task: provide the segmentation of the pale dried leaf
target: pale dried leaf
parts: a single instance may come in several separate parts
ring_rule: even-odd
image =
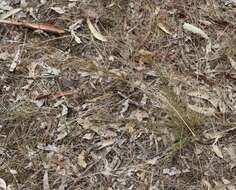
[[[208,92],[201,91],[197,90],[199,91],[193,91],[188,93],[189,96],[191,96],[203,99],[208,101],[216,108],[217,108],[219,100],[216,98],[210,96]]]
[[[48,171],[46,170],[43,177],[43,190],[50,190],[50,188],[48,178]]]
[[[52,7],[49,9],[51,9],[58,13],[59,14],[64,14],[65,12],[65,10],[63,8],[59,7]]]
[[[160,11],[160,7],[158,6],[156,6],[154,13],[154,15],[158,16],[156,15],[158,15]]]
[[[151,159],[146,161],[146,163],[152,165],[156,165],[158,160],[161,158],[157,156],[158,157],[155,157]]]
[[[40,0],[40,2],[42,5],[46,4],[47,0]]]
[[[163,169],[163,174],[165,175],[166,174],[170,176],[174,176],[179,174],[182,172],[175,167],[171,167],[170,169],[168,168]]]
[[[77,43],[80,44],[82,43],[81,39],[76,35],[74,29],[73,31],[72,29],[71,34]]]
[[[223,155],[221,149],[215,144],[213,144],[212,147],[213,150],[218,157],[223,159]]]
[[[217,140],[223,137],[224,133],[220,132],[214,132],[212,133],[203,133],[204,137],[208,139],[216,139]]]
[[[0,19],[4,19],[3,20],[8,18],[17,13],[21,11],[21,8],[15,8],[17,9],[12,9],[9,11],[5,13],[0,15]]]
[[[9,170],[12,175],[16,175],[18,172],[16,170],[12,169]]]
[[[79,28],[80,28],[83,21],[83,19],[80,19],[78,20],[73,24],[69,26],[69,31],[70,29],[71,34],[75,40],[78,44],[82,43],[81,39],[79,38],[75,31]]]
[[[207,116],[213,116],[215,114],[216,110],[214,108],[206,107],[202,107],[194,105],[188,104],[188,108],[198,113],[200,113]]]
[[[1,178],[0,179],[0,190],[7,190],[7,186],[5,180]]]
[[[78,162],[79,166],[83,167],[84,168],[88,167],[87,166],[87,163],[85,161],[85,151],[83,151],[79,154],[78,158]]]
[[[97,39],[104,42],[108,42],[107,41],[106,37],[101,34],[101,33],[96,30],[96,29],[92,24],[89,18],[87,18],[87,24],[93,36]]]
[[[10,66],[9,71],[12,72],[14,71],[16,67],[20,62],[21,58],[20,60],[20,55],[21,51],[20,48],[18,48],[14,58]]]
[[[35,104],[36,104],[37,107],[40,108],[44,105],[45,101],[46,100],[43,99],[39,100],[31,101]],[[27,84],[25,88],[28,88]]]
[[[162,23],[158,23],[158,27],[164,32],[170,35],[173,34],[167,29],[166,28]]]
[[[97,144],[101,146],[100,149],[104,148],[105,147],[110,146],[116,142],[116,140],[115,139],[111,139],[107,140],[104,140],[101,142]]]
[[[37,147],[38,149],[46,151],[54,152],[58,152],[59,149],[55,146],[57,145],[50,145],[50,144],[46,146],[45,146],[42,144],[38,144]]]
[[[60,132],[57,136],[55,140],[56,141],[58,141],[64,139],[68,134],[69,133],[65,130],[61,131]]]
[[[209,38],[207,34],[201,29],[193,25],[188,23],[184,23],[183,28],[184,30],[189,31],[195,34],[197,34],[208,40]]]
[[[62,110],[61,114],[62,116],[66,116],[68,113],[68,107],[66,105],[62,104],[61,107],[62,105]]]
[[[140,102],[140,104],[144,106],[145,105],[147,104],[148,96],[145,94],[144,94]]]
[[[212,43],[210,37],[207,42],[206,49],[206,55],[208,55],[212,50]]]
[[[93,133],[88,133],[84,135],[83,138],[89,140],[93,139],[94,135]]]
[[[124,113],[128,110],[129,106],[129,100],[128,99],[124,101],[122,105],[123,106],[121,111],[120,112],[120,113],[122,117]]]
[[[213,24],[209,21],[205,20],[199,20],[199,22],[207,26],[209,26]]]
[[[219,109],[222,113],[226,113],[227,111],[227,106],[223,100],[222,100],[220,101],[219,101],[218,105]]]

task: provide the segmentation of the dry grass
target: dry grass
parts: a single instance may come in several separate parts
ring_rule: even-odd
[[[236,111],[235,90],[236,67],[235,36],[235,7],[231,5],[225,6],[223,1],[211,0],[204,1],[180,0],[156,1],[152,0],[142,1],[111,0],[103,1],[78,1],[69,5],[68,1],[55,1],[49,0],[43,5],[34,1],[28,2],[38,20],[43,22],[51,20],[67,29],[76,22],[83,19],[76,33],[83,43],[78,44],[68,31],[65,35],[59,36],[52,34],[41,33],[26,29],[2,25],[0,32],[1,36],[0,55],[0,177],[13,189],[50,189],[193,189],[211,189],[220,187],[232,189],[235,182],[235,115]],[[183,22],[195,25],[207,33],[212,42],[212,50],[207,56],[205,50],[207,41],[198,35],[183,31]],[[102,42],[93,37],[86,23],[88,15],[92,22],[109,41]],[[9,68],[19,47],[21,63],[10,73]],[[64,14],[59,14],[48,7],[60,7],[65,9]],[[23,19],[32,22],[38,22],[28,14]]]

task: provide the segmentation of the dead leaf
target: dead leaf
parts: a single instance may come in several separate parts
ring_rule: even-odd
[[[116,142],[116,140],[114,139],[107,139],[109,140],[104,140],[98,143],[99,147],[100,145],[99,149],[101,149],[105,147],[110,146]]]
[[[6,19],[19,12],[23,9],[20,8],[15,8],[17,9],[12,9],[9,11],[5,13],[0,15],[0,19],[4,20],[5,19]]]
[[[77,43],[80,44],[82,43],[81,39],[76,35],[74,29],[73,31],[72,29],[71,34]]]
[[[0,180],[0,190],[7,190],[7,186],[5,180],[4,181],[1,177]]]
[[[227,112],[227,108],[228,108],[226,104],[223,100],[220,100],[218,104],[219,109],[221,113],[226,113]]]
[[[46,170],[43,177],[43,190],[50,190],[50,188],[48,178],[48,171]]]
[[[69,27],[69,32],[70,30],[71,34],[75,40],[78,44],[82,43],[81,39],[80,39],[76,33],[76,30],[81,27],[81,25],[83,21],[83,19],[80,19],[77,21]]]
[[[97,39],[104,42],[107,42],[107,40],[105,36],[104,36],[99,32],[98,32],[92,24],[89,18],[87,18],[87,24],[93,36]]]
[[[164,32],[170,35],[172,35],[172,33],[167,29],[166,28],[162,23],[158,23],[158,27]]]
[[[200,98],[208,101],[216,108],[217,108],[219,100],[216,98],[210,96],[208,92],[201,91],[197,90],[199,91],[193,91],[188,93],[188,97],[189,96]]]
[[[78,162],[79,166],[83,167],[84,168],[88,167],[87,166],[87,163],[85,161],[85,151],[83,151],[79,154],[78,158]]]
[[[208,55],[211,51],[212,47],[212,43],[211,40],[205,32],[201,29],[193,25],[188,23],[184,23],[183,28],[185,30],[199,35],[207,40],[206,51],[206,55]]]
[[[146,163],[152,165],[156,165],[158,160],[161,158],[157,156],[158,157],[155,157],[151,159],[146,161]]]
[[[123,106],[121,112],[120,110],[120,114],[123,118],[123,114],[128,110],[129,106],[129,99],[128,99],[124,101],[122,105]]]
[[[94,135],[93,133],[89,133],[85,134],[82,138],[88,140],[89,140],[93,139]]]
[[[218,157],[223,159],[223,155],[221,149],[215,144],[212,145],[213,150]]]
[[[155,17],[156,16],[158,15],[160,11],[160,7],[158,6],[156,6],[154,13]]]
[[[21,59],[20,56],[21,52],[20,48],[18,48],[14,58],[10,66],[9,71],[12,72],[15,70],[16,66],[20,63]]]
[[[59,7],[50,7],[50,9],[51,9],[58,13],[59,14],[64,14],[65,12],[65,10],[63,8]]]
[[[207,116],[211,116],[215,115],[216,110],[214,108],[206,107],[202,107],[194,105],[188,104],[188,108],[189,108],[194,111],[198,113],[200,113]]]
[[[204,31],[197,27],[193,25],[188,23],[184,23],[183,28],[183,29],[191,32],[195,34],[197,34],[208,40],[210,38],[208,36]]]
[[[62,110],[61,114],[62,116],[66,116],[68,113],[68,107],[66,105],[62,104]]]
[[[209,26],[213,24],[209,21],[205,20],[199,20],[199,22],[207,26]]]
[[[33,29],[41,30],[49,32],[61,34],[65,33],[65,30],[62,28],[57,26],[51,25],[53,24],[41,23],[32,23],[20,22],[5,20],[0,20],[0,24],[6,24],[10,25],[19,26],[25,27]]]
[[[163,169],[163,174],[165,175],[166,174],[170,176],[173,176],[181,174],[181,171],[175,167],[171,167],[170,169],[168,168]]]

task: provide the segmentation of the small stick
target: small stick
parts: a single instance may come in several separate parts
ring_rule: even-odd
[[[61,34],[65,33],[65,30],[63,28],[49,24],[43,23],[29,23],[13,21],[5,20],[1,20],[0,18],[0,24],[5,24],[17,26],[21,26],[33,29],[38,29],[49,32]]]

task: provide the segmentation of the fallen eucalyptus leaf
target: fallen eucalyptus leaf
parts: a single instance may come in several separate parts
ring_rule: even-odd
[[[46,170],[43,177],[43,190],[50,190],[48,178],[48,171]]]
[[[52,7],[49,9],[51,9],[58,13],[59,14],[64,14],[65,12],[65,10],[63,8],[59,7]]]
[[[171,32],[167,29],[166,28],[162,23],[158,23],[158,27],[164,32],[170,35],[171,35]]]
[[[90,30],[93,36],[97,39],[104,42],[107,42],[107,40],[105,36],[104,36],[99,32],[98,32],[92,24],[89,18],[87,18],[87,23]]]
[[[200,91],[191,91],[193,92],[189,92],[188,95],[189,96],[200,98],[208,101],[216,108],[217,108],[219,101],[218,99],[210,96],[208,92]]]
[[[209,38],[207,34],[201,29],[193,25],[188,23],[184,23],[183,28],[184,30],[189,31],[195,34],[197,34],[208,40]]]
[[[213,150],[218,157],[223,159],[223,155],[221,149],[215,144],[212,145]]]
[[[1,177],[0,179],[0,190],[6,190],[7,188],[7,186],[5,180],[4,181]]]
[[[189,108],[194,111],[202,114],[208,116],[213,116],[215,113],[215,109],[214,108],[206,107],[202,107],[194,105],[192,105],[188,104],[188,108]]]

